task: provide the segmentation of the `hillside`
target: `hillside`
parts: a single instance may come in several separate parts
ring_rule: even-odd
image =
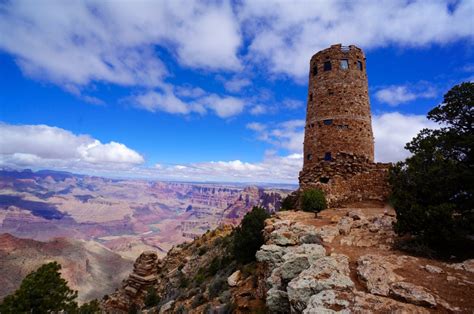
[[[474,309],[474,260],[452,263],[409,255],[394,247],[395,235],[391,225],[395,221],[393,209],[376,204],[357,204],[352,207],[327,209],[323,211],[316,217],[311,213],[289,211],[278,213],[266,221],[265,234],[266,242],[256,254],[258,262],[246,265],[239,265],[227,254],[231,239],[232,227],[222,227],[191,242],[174,247],[164,259],[159,260],[154,252],[144,252],[136,262],[133,271],[119,290],[105,298],[102,305],[109,312],[125,312],[132,307],[142,308],[148,288],[154,285],[161,300],[159,307],[161,313],[205,313],[211,309],[218,313],[252,313],[265,311],[265,306],[270,313],[316,313],[338,311],[385,313],[395,311],[415,313],[468,313]]]
[[[132,265],[132,261],[124,259],[98,243],[89,241],[58,238],[45,242],[17,238],[9,234],[0,234],[0,299],[13,292],[19,287],[21,282],[26,275],[35,270],[42,264],[52,261],[56,261],[62,265],[62,275],[72,289],[78,290],[78,301],[83,302],[96,298],[100,299],[103,295],[111,292],[120,284]]]

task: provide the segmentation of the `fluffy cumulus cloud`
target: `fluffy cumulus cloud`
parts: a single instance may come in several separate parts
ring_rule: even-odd
[[[160,91],[150,91],[128,98],[135,106],[152,112],[161,111],[174,114],[184,114],[195,113],[204,114],[210,110],[218,116],[222,118],[227,118],[241,113],[244,109],[246,102],[242,99],[231,96],[222,96],[215,94],[206,92],[199,88],[179,88],[176,92],[172,86],[167,85]],[[177,94],[188,99],[184,102]]]
[[[144,159],[141,155],[123,144],[112,141],[104,144],[88,135],[76,135],[69,131],[60,128],[43,125],[13,125],[1,123],[0,128],[0,164],[4,166],[61,168],[82,170],[89,169],[127,169],[143,163]]]
[[[437,93],[434,87],[430,86],[419,87],[415,88],[404,85],[393,85],[382,89],[378,90],[375,94],[376,99],[380,102],[385,103],[391,106],[395,106],[422,98],[433,98],[437,96]]]
[[[166,49],[181,66],[193,69],[239,71],[248,66],[264,65],[267,72],[284,74],[303,81],[307,74],[307,63],[312,53],[333,43],[354,43],[366,49],[394,45],[416,47],[436,43],[442,44],[461,39],[471,40],[474,36],[471,21],[474,11],[474,2],[470,0],[458,1],[409,1],[387,0],[381,5],[376,1],[259,1],[187,1],[183,0],[163,1],[63,1],[55,0],[47,1],[20,0],[0,2],[0,49],[12,54],[23,71],[28,75],[62,84],[66,83],[84,85],[97,80],[121,85],[158,86],[169,74],[156,48]],[[241,77],[228,81],[226,88],[231,91],[238,91],[249,84],[248,78]]]
[[[241,41],[239,26],[234,17],[230,4],[226,2],[150,1],[53,1],[40,2],[28,0],[2,2],[0,13],[0,29],[4,30],[0,39],[0,48],[14,55],[17,62],[24,72],[32,76],[46,78],[59,83],[71,83],[83,85],[93,81],[102,81],[125,85],[138,85],[153,86],[159,84],[167,73],[167,69],[153,49],[158,46],[168,49],[175,55],[179,63],[187,67],[213,69],[239,69],[241,65],[236,53]]]
[[[429,120],[423,115],[409,115],[393,112],[373,116],[373,129],[375,140],[375,157],[376,161],[385,162],[392,162],[402,160],[409,156],[410,153],[404,149],[405,144],[409,142],[424,128],[438,128],[439,125]]]
[[[284,156],[278,156],[269,152],[261,162],[251,163],[238,160],[228,161],[215,161],[177,165],[165,165],[159,164],[152,168],[134,170],[135,174],[156,177],[164,179],[199,181],[203,181],[254,182],[281,183],[297,183],[298,177],[298,172],[301,170],[303,159],[301,154],[292,154]]]
[[[313,53],[335,43],[355,44],[365,49],[369,49],[393,45],[405,47],[420,47],[435,43],[442,44],[461,39],[473,40],[474,34],[471,21],[474,11],[474,2],[469,0],[463,1],[406,1],[388,0],[381,3],[377,1],[278,1],[259,1],[245,0],[239,7],[238,16],[245,34],[249,35],[249,59],[255,62],[263,62],[270,72],[285,74],[303,82],[307,77],[308,61]]]

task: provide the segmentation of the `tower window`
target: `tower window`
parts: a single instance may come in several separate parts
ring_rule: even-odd
[[[315,76],[316,76],[318,71],[317,66],[317,64],[315,64],[312,69],[312,75]]]
[[[340,61],[340,68],[343,70],[347,70],[349,66],[348,59],[343,59],[341,60]]]
[[[331,161],[332,159],[331,154],[330,152],[326,152],[324,156],[324,160],[327,161]]]
[[[310,160],[308,161],[312,160],[312,154],[307,154],[307,160]]]
[[[361,72],[363,69],[363,65],[361,61],[359,59],[357,62],[357,67]]]
[[[319,182],[326,184],[328,183],[330,179],[327,177],[321,177],[319,180]]]
[[[325,119],[327,120],[323,120],[324,125],[331,125],[333,121],[332,119]]]
[[[325,61],[324,64],[324,71],[330,71],[332,69],[331,62],[332,61]]]
[[[313,95],[314,94],[310,93],[309,98],[310,101],[313,101]]]

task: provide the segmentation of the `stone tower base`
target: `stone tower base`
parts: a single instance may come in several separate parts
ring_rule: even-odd
[[[387,200],[390,190],[388,182],[388,170],[391,164],[389,163],[371,163],[366,158],[343,152],[338,154],[330,161],[326,161],[322,160],[312,166],[302,170],[300,173],[300,192],[312,188],[318,188],[325,192],[327,201],[329,207],[336,207],[353,202],[374,200],[383,201]]]

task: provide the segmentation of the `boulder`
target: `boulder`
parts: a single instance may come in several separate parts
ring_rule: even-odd
[[[281,231],[278,229],[274,231],[273,231],[270,236],[270,242],[277,245],[282,246],[292,246],[296,244],[297,244],[297,239],[294,233],[293,233],[289,231]]]
[[[299,241],[300,244],[321,244],[323,241],[319,235],[315,233],[308,233],[300,236]]]
[[[267,291],[266,299],[266,303],[269,313],[289,313],[290,311],[290,306],[288,298],[287,292],[279,290],[275,288],[271,289]]]
[[[351,313],[347,309],[351,303],[347,300],[352,298],[351,294],[347,292],[331,290],[324,290],[317,294],[312,296],[309,300],[306,309],[302,312],[305,314],[331,313],[339,313],[343,312],[346,313]],[[337,312],[333,310],[335,308],[342,310]]]
[[[172,301],[169,301],[162,306],[161,307],[159,311],[159,314],[167,313],[167,312],[171,313],[171,311],[174,305],[174,300],[170,300]]]
[[[299,254],[291,252],[283,256],[284,262],[279,267],[282,280],[287,282],[294,278],[304,270],[309,268],[310,264],[308,260],[308,256],[304,254]]]
[[[457,270],[462,270],[474,273],[474,259],[469,259],[471,260],[467,260],[461,263],[457,263],[448,265],[448,267],[450,267]]]
[[[375,295],[356,290],[354,293],[353,304],[351,307],[351,313],[399,313],[422,314],[427,314],[431,312],[423,307],[418,306],[408,303],[406,303],[389,298]]]
[[[436,303],[435,299],[425,288],[406,282],[397,282],[390,285],[390,294],[392,297],[400,299],[412,304],[431,307],[435,307],[437,303]]]
[[[227,278],[227,282],[230,287],[234,287],[237,286],[240,280],[241,276],[241,272],[242,271],[238,270],[233,273]]]
[[[430,273],[434,273],[438,274],[443,272],[443,270],[439,267],[427,264],[423,267],[426,271]]]
[[[319,259],[307,269],[301,272],[298,276],[288,283],[287,290],[290,303],[293,309],[298,312],[302,311],[307,307],[307,303],[311,296],[324,290],[335,289],[342,290],[352,288],[354,284],[349,276],[349,268],[347,256],[336,254],[330,256],[326,256]]]
[[[316,234],[320,236],[323,241],[326,242],[331,243],[335,237],[339,235],[339,229],[335,226],[326,225],[315,229]]]
[[[267,245],[263,245],[261,246],[259,251],[257,251],[256,256],[257,261],[262,262],[266,262],[275,265],[279,264],[283,261],[283,257],[286,253],[286,248],[274,244],[271,244]]]
[[[383,257],[372,255],[364,255],[359,258],[357,262],[357,275],[363,284],[370,293],[384,296],[388,296],[390,289],[390,285],[391,283],[401,279],[402,278],[393,272],[394,265],[390,264],[387,260],[383,260]]]
[[[295,247],[294,252],[297,253],[302,254],[306,254],[310,260],[311,263],[320,258],[326,256],[326,250],[322,245],[316,244],[302,244],[302,245]]]
[[[340,234],[343,235],[347,235],[349,234],[352,227],[353,220],[351,218],[347,217],[342,217],[339,221],[337,225]]]
[[[362,212],[361,210],[350,210],[352,211],[348,211],[346,215],[354,220],[360,220],[365,219],[365,217]]]

